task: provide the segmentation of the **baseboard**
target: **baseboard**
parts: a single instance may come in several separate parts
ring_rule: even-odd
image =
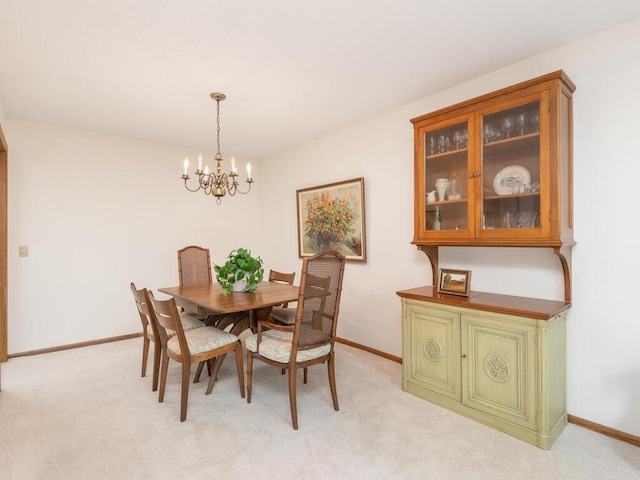
[[[604,426],[572,415],[568,414],[567,419],[568,422],[618,440],[635,446],[640,447],[640,437]],[[341,338],[337,336],[336,341],[343,344],[366,351],[398,363],[402,363],[402,358]]]
[[[393,361],[402,364],[402,358],[362,345],[336,336],[336,342],[340,343],[356,348],[360,349]]]
[[[568,414],[567,417],[568,422],[629,444],[640,447],[640,437],[614,429]],[[42,354],[107,343],[135,338],[142,336],[142,332],[125,335],[65,345],[11,354],[7,358],[14,358]],[[398,363],[402,364],[402,358],[338,337],[335,341],[371,353]]]
[[[19,357],[37,355],[72,349],[95,345],[131,339],[142,336],[141,332],[138,333],[130,334],[120,336],[112,337],[89,341],[41,349],[10,354],[8,356],[9,359]]]
[[[568,422],[610,437],[635,446],[640,448],[640,437],[613,429],[578,417],[568,414]]]

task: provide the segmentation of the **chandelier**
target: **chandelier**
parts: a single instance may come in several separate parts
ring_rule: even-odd
[[[248,185],[247,191],[243,191],[239,190],[238,175],[235,163],[235,159],[231,156],[231,169],[229,173],[223,173],[221,163],[223,160],[220,150],[220,103],[227,97],[221,93],[211,93],[210,97],[216,101],[217,119],[217,152],[214,158],[216,162],[215,171],[210,171],[207,165],[203,170],[203,164],[202,153],[198,157],[198,165],[195,173],[198,177],[198,185],[194,188],[190,188],[187,182],[191,178],[188,174],[189,161],[187,157],[184,162],[184,172],[181,178],[184,180],[186,189],[192,192],[203,190],[206,195],[213,195],[216,199],[216,203],[220,206],[222,198],[228,193],[233,197],[236,193],[245,194],[251,190],[251,185],[254,181],[251,176],[251,165],[247,162],[247,177],[245,181]]]

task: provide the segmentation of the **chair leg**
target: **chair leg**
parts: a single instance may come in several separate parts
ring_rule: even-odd
[[[190,372],[190,363],[186,360],[182,362],[181,402],[180,422],[186,421],[187,413],[188,393],[190,384],[189,380]]]
[[[154,342],[153,376],[152,387],[152,391],[157,391],[158,387],[158,381],[160,364],[161,356],[161,349],[158,343]]]
[[[293,426],[293,430],[298,430],[297,410],[296,389],[296,382],[297,368],[290,366],[289,369],[289,392],[291,413]]]
[[[146,375],[147,364],[147,360],[149,349],[150,340],[144,335],[143,340],[142,363],[141,377],[145,377]]]
[[[210,369],[209,373],[214,380],[215,381],[217,381],[219,372],[221,368],[223,362],[227,354],[226,353],[224,354],[219,356],[215,359],[215,363],[212,372]]]
[[[339,409],[338,401],[336,384],[335,379],[335,358],[333,354],[329,358],[328,363],[327,361],[330,387],[334,406],[334,410],[338,411]]]
[[[251,403],[252,383],[252,368],[253,360],[252,356],[248,353],[247,354],[247,403]]]
[[[239,384],[241,396],[243,399],[245,396],[244,371],[243,364],[243,360],[242,353],[243,355],[242,346],[240,340],[238,340],[236,350],[235,348],[236,358],[236,366]],[[220,361],[221,364],[222,357]]]
[[[162,352],[161,358],[160,377],[159,399],[158,400],[159,402],[163,402],[167,377],[168,365],[169,358],[166,352]]]

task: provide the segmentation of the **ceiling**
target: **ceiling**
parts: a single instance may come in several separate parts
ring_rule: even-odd
[[[640,16],[639,0],[596,1],[592,0],[454,0],[325,0],[313,3],[297,0],[0,0],[0,93],[6,117],[58,125],[198,149],[216,151],[215,103],[208,94],[222,91],[228,97],[221,105],[221,151],[227,155],[258,159],[585,36]]]

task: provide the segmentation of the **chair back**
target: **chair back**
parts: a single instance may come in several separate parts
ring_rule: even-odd
[[[268,281],[278,283],[283,283],[293,285],[295,277],[295,272],[289,273],[285,273],[273,270],[270,270],[269,275]],[[282,308],[286,308],[288,306],[288,302],[286,302],[281,305]]]
[[[296,314],[296,319],[293,342],[293,348],[298,351],[317,347],[329,343],[333,346],[336,333],[344,270],[346,258],[338,252],[330,250],[326,250],[311,257],[303,258],[302,274]],[[292,352],[292,359],[297,356]]]
[[[189,351],[187,344],[183,326],[180,317],[175,301],[173,297],[167,300],[156,300],[152,292],[148,292],[150,303],[156,318],[158,334],[161,340],[161,344],[166,348],[168,339],[175,333],[177,337],[180,346],[181,352],[186,352],[189,356]],[[172,333],[167,333],[168,329]]]
[[[184,248],[177,251],[179,278],[179,286],[202,285],[212,283],[212,275],[210,253],[209,249],[192,245]]]
[[[146,288],[141,289],[137,289],[134,283],[131,281],[131,288],[143,328],[143,335],[152,340],[159,340],[157,328],[157,323],[154,312],[149,300],[148,292]]]

